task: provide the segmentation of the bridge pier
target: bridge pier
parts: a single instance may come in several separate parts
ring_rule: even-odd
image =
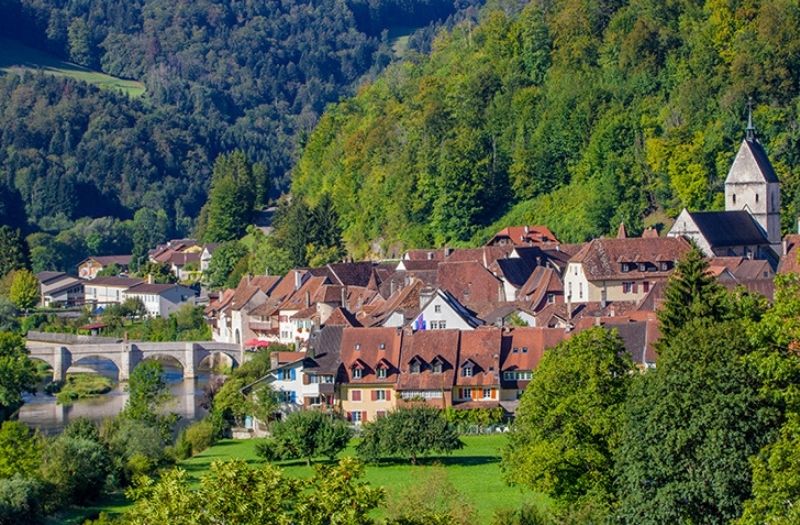
[[[131,349],[127,343],[123,343],[118,369],[118,382],[128,382],[133,367],[132,367]],[[133,366],[135,366],[134,362]]]
[[[53,348],[53,364],[52,368],[53,372],[53,381],[62,381],[65,379],[66,373],[71,364],[71,354],[67,348],[62,346],[57,346]]]
[[[195,362],[195,343],[186,343],[184,346],[184,366],[183,375],[184,379],[193,379],[196,377],[195,368],[196,363]]]

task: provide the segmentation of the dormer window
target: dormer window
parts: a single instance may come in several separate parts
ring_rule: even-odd
[[[646,263],[639,263],[638,268],[640,272],[645,272],[647,267]]]
[[[362,369],[357,367],[353,367],[352,371],[352,375],[353,379],[361,379],[362,377]]]
[[[387,370],[386,368],[381,366],[382,367],[377,368],[376,373],[377,371],[377,377],[380,379],[385,379],[387,376]]]
[[[362,348],[361,347],[360,343],[356,343],[354,347],[356,351],[358,351]]]
[[[512,352],[513,353],[517,353],[519,352],[519,348],[518,347],[513,347]]]
[[[628,263],[622,263],[621,267],[621,271],[624,273],[628,272],[629,271],[629,267]]]
[[[385,347],[385,343],[380,343],[379,345],[379,349],[384,350],[386,346]]]
[[[522,353],[528,353],[528,348],[526,347],[522,347]]]
[[[669,269],[669,265],[668,262],[662,262],[661,261],[660,266],[661,271],[666,271]]]
[[[473,365],[469,363],[465,365],[464,365],[462,369],[462,373],[463,377],[472,377],[473,375]]]
[[[418,360],[414,360],[410,365],[410,373],[415,374],[419,374],[421,369],[421,366],[419,361]]]
[[[433,362],[432,370],[434,374],[441,374],[443,370],[443,365],[441,360],[437,359]]]
[[[547,304],[554,304],[555,302],[555,294],[553,293],[548,293],[546,297]]]

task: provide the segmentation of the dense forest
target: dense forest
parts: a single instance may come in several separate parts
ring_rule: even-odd
[[[558,0],[530,2],[521,12],[487,8],[478,26],[465,23],[437,37],[431,54],[391,65],[372,85],[328,110],[310,137],[293,176],[293,192],[313,204],[329,193],[341,220],[348,249],[359,256],[372,251],[393,251],[395,247],[483,242],[490,230],[513,223],[546,222],[563,241],[576,241],[613,231],[622,220],[634,232],[678,214],[681,208],[710,209],[722,207],[722,184],[745,131],[748,97],[753,97],[755,124],[782,181],[784,230],[790,230],[800,208],[800,128],[798,122],[800,59],[800,6],[789,0]]]
[[[147,88],[144,97],[133,99],[71,80],[38,74],[0,76],[0,222],[28,233],[36,230],[56,234],[72,228],[83,217],[129,220],[142,207],[166,212],[170,235],[190,235],[209,189],[213,163],[219,154],[240,149],[257,168],[259,205],[285,191],[297,150],[327,104],[353,92],[360,82],[375,75],[394,58],[389,35],[421,28],[409,41],[409,48],[426,49],[435,28],[471,16],[477,6],[470,0],[363,1],[305,0],[263,2],[135,0],[128,2],[109,1],[0,0],[0,38],[12,38],[70,61],[117,76],[141,80]]]

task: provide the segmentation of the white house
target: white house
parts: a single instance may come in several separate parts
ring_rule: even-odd
[[[53,272],[45,271],[37,274],[36,276],[40,284],[40,305],[46,307],[58,304],[58,305],[71,306],[78,304],[82,304],[84,299],[84,286],[83,281],[75,277],[62,272]]]
[[[437,289],[430,292],[420,294],[420,300],[421,306],[419,314],[411,321],[410,325],[415,331],[422,330],[451,329],[471,330],[484,323],[457,301],[453,295],[443,289]]]
[[[85,302],[100,310],[110,304],[121,304],[124,300],[124,292],[132,287],[143,283],[142,279],[138,279],[123,277],[97,277],[90,281],[86,281],[84,287]]]
[[[148,316],[155,317],[168,317],[170,313],[175,311],[185,304],[194,304],[196,293],[193,289],[177,284],[157,284],[141,283],[129,288],[122,293],[122,300],[133,298],[141,300],[145,307]]]

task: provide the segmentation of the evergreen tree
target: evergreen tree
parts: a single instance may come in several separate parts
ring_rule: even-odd
[[[5,225],[0,227],[0,277],[6,275],[11,271],[27,267],[28,261],[28,257],[27,248],[21,237],[19,230],[14,230]]]
[[[665,301],[658,313],[658,317],[661,324],[661,333],[662,339],[671,339],[685,325],[692,319],[707,319],[720,320],[724,318],[726,314],[723,288],[710,273],[708,263],[699,248],[694,248],[679,262],[665,289]]]
[[[131,270],[136,271],[142,265],[148,262],[148,252],[158,245],[167,241],[169,233],[169,221],[165,212],[162,209],[157,211],[149,208],[140,208],[134,215],[131,227],[132,231],[132,240],[133,244],[131,262]]]
[[[212,183],[207,204],[207,209],[205,221],[205,229],[202,233],[202,238],[208,242],[220,242],[240,239],[246,232],[246,228],[251,222],[254,210],[256,195],[255,180],[252,167],[243,152],[235,151],[229,154],[218,157],[214,165]]]

